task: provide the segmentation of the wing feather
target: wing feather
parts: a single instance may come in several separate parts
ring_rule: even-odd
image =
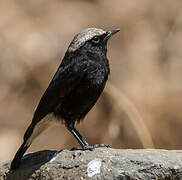
[[[86,71],[86,69],[87,63],[83,61],[84,62],[79,63],[77,62],[73,62],[68,65],[64,66],[60,65],[60,66],[54,76],[48,87],[41,98],[39,103],[34,113],[33,119],[32,121],[38,122],[48,114],[51,113],[58,103],[60,104],[62,98],[66,96],[72,91],[74,90],[74,89],[79,83],[83,77]]]

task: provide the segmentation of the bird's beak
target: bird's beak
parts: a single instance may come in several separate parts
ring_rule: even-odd
[[[107,31],[107,36],[105,38],[106,41],[113,35],[120,31],[120,29],[118,27],[117,29],[109,31]]]

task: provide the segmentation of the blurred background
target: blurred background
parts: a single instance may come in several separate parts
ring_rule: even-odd
[[[109,144],[114,148],[151,148],[182,149],[182,10],[182,0],[161,0],[157,1],[135,0],[117,0],[113,1],[107,0],[31,0],[27,1],[21,0],[0,0],[0,160],[4,160],[12,158],[22,142],[23,135],[31,120],[35,108],[42,94],[47,87],[59,64],[70,42],[77,33],[84,28],[93,27],[98,27],[108,30],[120,27],[121,31],[110,40],[108,46],[108,57],[110,61],[111,72],[107,86],[104,92],[94,108],[89,113],[83,122],[76,126],[79,131],[87,140],[90,144],[101,143]],[[35,151],[47,149],[68,149],[79,146],[76,141],[64,126],[60,124],[56,126],[52,126],[36,139],[29,149],[29,151]]]

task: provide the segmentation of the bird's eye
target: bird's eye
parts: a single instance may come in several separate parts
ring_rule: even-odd
[[[94,44],[98,44],[100,41],[100,37],[94,37],[92,40],[92,41]]]

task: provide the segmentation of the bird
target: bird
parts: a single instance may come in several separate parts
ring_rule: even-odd
[[[10,169],[13,170],[19,168],[23,156],[26,151],[32,143],[34,139],[50,126],[53,120],[46,120],[45,116],[49,115],[53,115],[55,120],[63,123],[66,127],[76,139],[81,146],[81,149],[85,150],[91,147],[87,141],[80,134],[75,127],[75,123],[78,122],[79,123],[83,119],[96,103],[104,89],[110,73],[109,62],[107,56],[107,43],[110,37],[119,31],[121,29],[108,30],[108,31],[98,28],[91,27],[83,30],[74,37],[67,50],[56,72],[47,88],[43,94],[34,112],[32,120],[24,135],[23,142],[22,144],[16,153],[11,163]]]

